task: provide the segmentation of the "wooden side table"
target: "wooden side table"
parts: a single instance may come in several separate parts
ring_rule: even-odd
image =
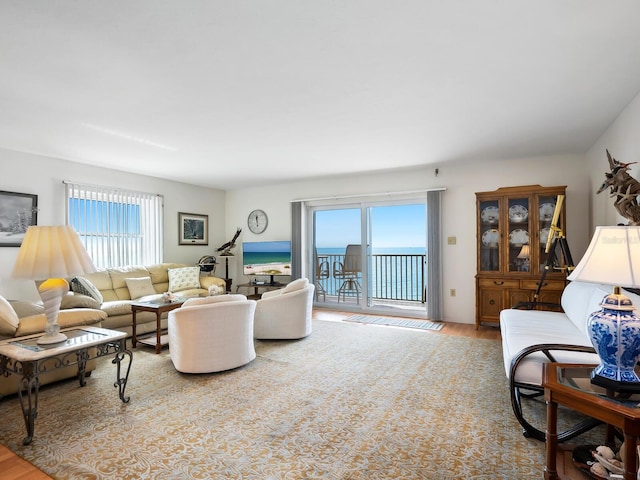
[[[568,477],[559,475],[557,468],[557,409],[559,404],[576,411],[601,421],[612,427],[617,427],[623,431],[626,457],[624,480],[636,480],[637,471],[636,450],[636,440],[640,433],[640,409],[637,402],[616,399],[613,392],[591,384],[590,377],[592,371],[597,365],[548,363],[543,366],[543,384],[547,406],[546,455],[546,466],[544,472],[545,480],[567,479]]]
[[[161,318],[162,314],[180,307],[184,302],[184,300],[180,301],[172,302],[139,302],[131,304],[132,314],[132,347],[135,348],[138,342],[148,344],[155,347],[155,353],[160,354],[163,345],[162,340]],[[137,338],[137,322],[136,315],[138,311],[146,311],[156,313],[156,320],[157,324],[156,329],[156,341],[155,343],[139,340]]]

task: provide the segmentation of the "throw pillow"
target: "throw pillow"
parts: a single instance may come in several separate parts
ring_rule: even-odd
[[[87,279],[84,277],[74,277],[71,281],[70,287],[72,291],[79,294],[86,295],[93,298],[101,305],[103,301],[103,297],[99,290]]]
[[[195,289],[200,288],[200,283],[199,279],[200,271],[199,267],[184,267],[182,268],[168,269],[169,285],[169,292],[175,292],[188,289]]]
[[[150,277],[139,277],[135,278],[126,278],[125,281],[127,285],[130,295],[131,299],[135,300],[145,296],[152,295],[157,293],[154,288]]]
[[[0,296],[0,335],[9,336],[13,336],[15,333],[19,325],[19,321],[18,317],[16,313],[11,305],[4,297]]]

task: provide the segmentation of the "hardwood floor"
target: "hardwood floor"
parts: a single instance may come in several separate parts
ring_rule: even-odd
[[[498,327],[480,326],[476,331],[475,324],[466,324],[445,322],[443,328],[438,331],[429,331],[432,333],[471,337],[472,338],[479,338],[497,340],[501,340],[500,330]],[[320,308],[314,308],[313,313],[313,318],[320,320],[341,321],[355,313],[353,312],[348,312],[332,310]]]
[[[50,480],[52,478],[42,472],[30,463],[14,454],[11,450],[0,444],[0,473],[0,478],[4,480]]]
[[[4,446],[0,445],[0,479],[5,480],[50,480],[52,479],[34,466],[16,455]],[[440,331],[430,331],[428,333],[453,335],[496,340],[500,339],[500,329],[495,327],[481,326],[477,331],[474,324],[446,323]],[[354,314],[352,312],[344,312],[332,310],[315,308],[313,312],[313,318],[320,320],[336,321],[340,321]]]

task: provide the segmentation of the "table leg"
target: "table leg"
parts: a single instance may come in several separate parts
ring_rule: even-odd
[[[544,480],[558,480],[558,475],[556,463],[557,459],[557,441],[558,437],[557,432],[557,404],[550,399],[546,398],[547,408],[547,417],[546,440],[546,464],[544,472]]]
[[[137,312],[134,306],[132,309],[132,348],[135,348],[137,344],[136,329],[137,324],[136,321],[136,314]]]
[[[637,471],[636,445],[637,443],[636,436],[625,433],[624,435],[625,449],[625,457],[626,461],[624,466],[625,468],[624,476],[624,480],[636,480],[637,476],[636,469]]]
[[[27,436],[23,440],[23,445],[29,445],[33,438],[35,430],[35,420],[37,416],[38,404],[39,382],[38,377],[34,375],[34,365],[30,363],[23,363],[23,374],[18,391],[18,395],[24,419],[27,432]]]
[[[161,313],[157,311],[157,321],[156,338],[155,353],[158,354],[160,353],[162,348],[161,339]]]
[[[112,362],[117,365],[116,380],[113,386],[119,388],[119,397],[123,403],[129,403],[130,397],[125,395],[125,391],[127,382],[131,367],[133,357],[131,351],[124,349],[123,351],[116,353],[116,355]],[[125,355],[129,357],[125,375],[123,378],[121,375],[121,363]],[[124,347],[126,340],[122,343],[123,347]]]
[[[76,352],[78,368],[77,376],[80,386],[83,387],[86,385],[86,365],[89,358],[88,349],[83,349]]]

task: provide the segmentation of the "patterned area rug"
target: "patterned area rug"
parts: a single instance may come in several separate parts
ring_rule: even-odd
[[[20,444],[25,433],[17,397],[1,399],[0,442],[56,479],[204,479],[285,480],[318,479],[337,480],[392,479],[485,480],[542,479],[545,444],[524,438],[511,410],[499,341],[430,334],[410,329],[375,329],[342,322],[314,321],[312,335],[300,341],[256,341],[258,357],[245,367],[219,374],[185,375],[175,371],[166,348],[159,356],[148,348],[136,349],[127,392],[132,398],[128,404],[121,403],[114,388],[115,366],[103,358],[83,389],[73,380],[42,388],[34,441],[29,447]]]
[[[396,317],[385,317],[361,315],[353,315],[343,320],[349,322],[394,326],[427,330],[441,330],[444,324],[430,321],[400,318]]]

